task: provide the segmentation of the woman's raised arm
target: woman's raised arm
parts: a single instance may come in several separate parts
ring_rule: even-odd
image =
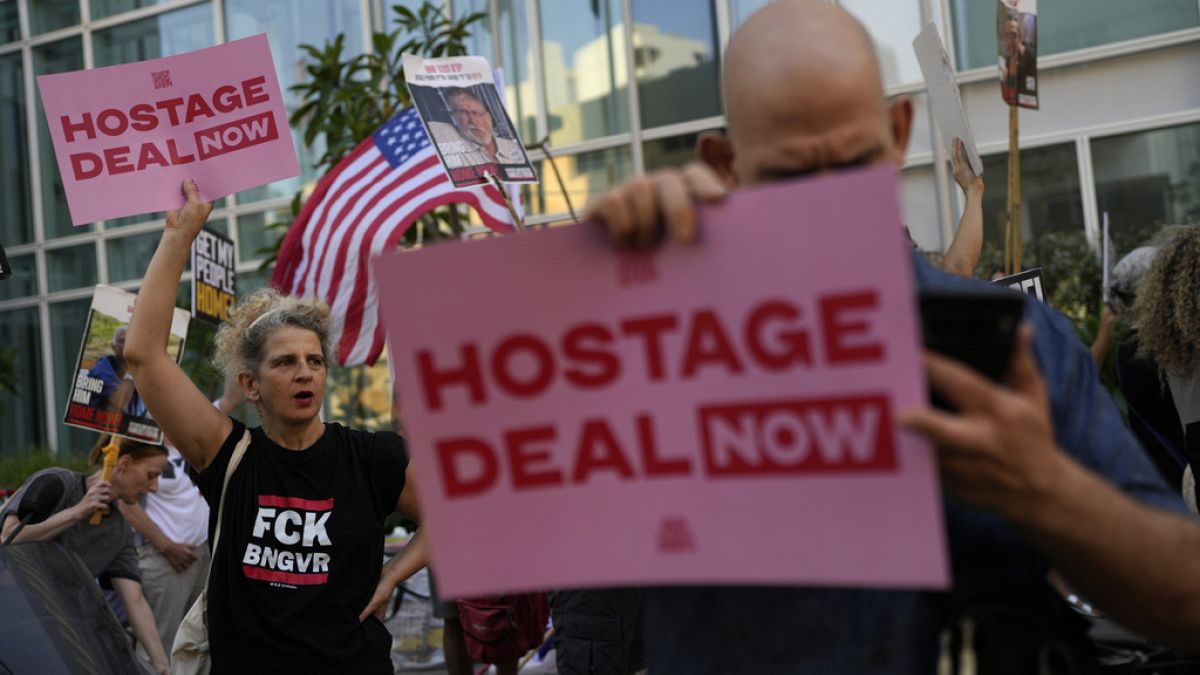
[[[232,429],[232,421],[216,409],[167,353],[167,348],[177,289],[189,255],[191,244],[202,228],[212,208],[212,204],[201,202],[195,182],[189,179],[182,187],[187,200],[183,208],[168,213],[165,230],[145,276],[126,338],[124,357],[132,373],[137,389],[152,416],[188,462],[199,470],[209,464]]]

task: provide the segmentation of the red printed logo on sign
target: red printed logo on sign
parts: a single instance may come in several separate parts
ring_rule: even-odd
[[[172,87],[173,84],[170,70],[162,70],[160,71],[154,71],[151,73],[152,81],[154,89],[162,89]]]
[[[657,542],[659,553],[693,553],[696,548],[695,538],[685,518],[676,516],[664,518],[660,523],[657,534]]]
[[[833,399],[808,399],[706,407],[698,412],[707,473],[713,476],[746,476],[750,475],[864,472],[891,472],[897,469],[892,420],[887,396],[881,394]]]

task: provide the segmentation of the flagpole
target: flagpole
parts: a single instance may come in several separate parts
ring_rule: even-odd
[[[486,172],[485,174],[493,183],[500,193],[518,231],[525,231],[523,218],[517,212],[510,198],[507,190],[494,173]]]

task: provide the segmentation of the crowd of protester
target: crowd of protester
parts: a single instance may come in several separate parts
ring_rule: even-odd
[[[926,353],[924,367],[932,388],[955,408],[905,410],[898,423],[934,442],[939,460],[954,587],[946,594],[893,589],[701,586],[554,590],[550,593],[558,672],[574,674],[689,673],[966,673],[965,653],[986,673],[1095,672],[1097,662],[1084,619],[1067,607],[1050,573],[1149,642],[1187,649],[1200,647],[1200,547],[1194,460],[1200,458],[1200,227],[1184,226],[1122,259],[1091,350],[1080,342],[1066,318],[1029,298],[1006,381],[998,384],[939,354]],[[423,530],[389,563],[383,564],[383,521],[396,510],[419,522],[418,500],[403,434],[355,430],[319,419],[330,363],[331,318],[324,304],[264,290],[242,300],[219,333],[216,359],[235,392],[215,408],[164,351],[177,290],[191,244],[212,210],[189,180],[184,208],[170,213],[119,352],[143,404],[171,441],[164,448],[123,441],[113,479],[49,469],[67,488],[55,515],[22,531],[17,540],[57,539],[119,593],[135,635],[153,669],[164,673],[177,626],[207,583],[209,637],[214,673],[323,672],[391,673],[391,638],[379,620],[396,587],[428,562]],[[632,179],[597,199],[589,209],[618,245],[647,249],[663,239],[685,246],[698,240],[697,202],[716,202],[740,187],[873,165],[903,165],[913,114],[909,99],[885,99],[871,38],[848,12],[817,0],[787,0],[766,6],[736,30],[724,55],[723,84],[727,132],[702,135],[696,163]],[[910,264],[919,290],[973,287],[982,238],[982,177],[971,174],[961,141],[954,144],[953,173],[967,200],[958,235],[935,267],[914,249]],[[473,672],[455,602],[440,598],[437,615],[446,620],[446,659],[451,675]],[[1128,413],[1124,417],[1096,377],[1120,319],[1132,327],[1117,346],[1117,375]],[[252,430],[228,414],[239,396],[255,407],[262,424]],[[6,505],[2,535],[14,529],[20,492]],[[96,510],[105,514],[101,528],[85,524]]]

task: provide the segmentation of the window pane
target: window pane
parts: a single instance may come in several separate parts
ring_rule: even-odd
[[[110,284],[141,278],[144,274],[162,236],[161,232],[153,231],[143,234],[109,240],[106,244]]]
[[[545,79],[549,131],[552,144],[558,146],[628,131],[627,71],[624,53],[624,37],[620,2],[616,0],[557,0],[553,3],[541,2],[542,56]]]
[[[345,33],[344,59],[362,53],[362,18],[359,0],[227,0],[225,4],[225,19],[228,40],[235,40],[265,32],[271,37],[270,45],[281,89],[287,98],[289,111],[299,106],[297,96],[288,89],[305,77],[306,56],[299,46],[307,43],[319,47],[339,33]],[[292,197],[302,185],[315,181],[318,177],[312,166],[325,149],[319,144],[311,148],[304,145],[302,134],[292,130],[302,174],[297,178],[288,179],[239,193],[237,197],[239,203],[249,203],[277,197]]]
[[[281,223],[291,223],[291,209],[283,209],[274,211],[254,213],[238,217],[238,236],[239,262],[262,259],[264,255],[262,249],[273,246],[284,233],[285,229],[270,226]]]
[[[36,256],[32,254],[27,255],[9,256],[9,260],[12,276],[0,284],[0,300],[8,300],[17,298],[37,295]]]
[[[1200,25],[1200,4],[1193,0],[1056,0],[1039,4],[1037,25],[1038,39],[1038,53],[1042,56],[1183,29]],[[955,36],[958,67],[963,69],[997,65],[995,3],[975,0],[950,0]]]
[[[506,83],[506,101],[510,115],[519,128],[519,132],[526,143],[534,143],[541,140],[536,137],[536,116],[538,89],[532,78],[532,58],[531,43],[528,33],[528,19],[525,0],[499,0],[499,29],[501,36],[501,57]]]
[[[0,321],[0,346],[16,349],[14,380],[17,390],[14,394],[0,389],[0,415],[3,419],[4,449],[0,459],[11,458],[11,452],[26,449],[33,445],[45,445],[45,423],[43,381],[41,370],[42,363],[39,314],[36,307],[5,311],[3,321]]]
[[[839,4],[849,11],[865,25],[874,40],[878,59],[883,73],[885,85],[919,82],[922,77],[911,41],[922,30],[921,12],[917,0],[891,0],[885,3],[874,0],[840,0]]]
[[[58,450],[61,457],[86,457],[96,439],[96,432],[67,426],[61,422],[69,400],[69,388],[76,374],[75,369],[87,321],[91,298],[51,304],[49,308],[51,325],[53,376],[55,399],[55,408],[50,413],[58,427]]]
[[[492,52],[493,44],[490,28],[490,19],[486,16],[489,11],[489,0],[453,0],[452,6],[455,17],[460,18],[470,14],[480,12],[485,14],[483,19],[470,25],[469,29],[470,35],[466,42],[467,51],[468,55],[481,56],[487,59],[494,69],[499,64],[493,63],[493,56]]]
[[[165,221],[166,212],[153,212],[155,213],[139,214],[105,221],[105,225],[106,229],[117,229],[143,223],[154,221]]]
[[[9,246],[34,241],[27,135],[25,120],[25,99],[21,54],[17,52],[0,58],[0,240]]]
[[[633,4],[633,26],[634,62],[638,83],[639,106],[642,126],[647,128],[718,115],[720,111],[716,57],[716,28],[711,0],[665,3],[654,0],[636,0]]]
[[[386,354],[372,366],[363,365],[351,368],[334,368],[330,370],[327,401],[328,405],[327,412],[329,418],[351,427],[372,430],[390,430],[392,402],[392,390]]]
[[[904,169],[900,175],[900,198],[903,221],[913,239],[923,251],[941,251],[942,245],[935,171],[932,166],[921,166]]]
[[[93,20],[136,9],[163,3],[170,0],[90,0],[90,13]]]
[[[211,46],[214,42],[212,8],[207,3],[120,25],[94,34],[94,46],[95,66],[99,67],[134,62],[179,54]]]
[[[161,222],[165,222],[166,212],[151,212],[153,213],[139,214],[105,221],[105,225],[106,229],[111,230],[118,229],[138,224],[155,221]],[[214,209],[220,209],[226,207],[226,199],[223,197],[214,201]]]
[[[26,5],[30,14],[30,23],[31,33],[35,35],[75,25],[80,23],[79,4],[78,0],[30,0]]]
[[[271,270],[256,270],[248,272],[242,272],[238,273],[236,283],[239,298],[247,296],[256,291],[266,287],[270,280]]]
[[[607,190],[633,174],[631,153],[628,145],[565,157],[556,157],[555,161],[562,176],[562,188],[555,176],[548,160],[542,160],[538,169],[541,183],[530,186],[524,197],[530,214],[565,213],[569,210],[567,201],[563,194],[564,187],[577,214],[581,214],[590,198]]]
[[[59,237],[93,230],[95,226],[90,224],[77,228],[72,226],[63,185],[39,95],[37,116],[39,132],[39,148],[41,179],[41,196],[47,238]],[[82,43],[80,38],[70,38],[35,48],[33,52],[33,64],[35,75],[58,73],[83,69]]]
[[[680,167],[692,161],[697,159],[695,148],[699,133],[693,133],[643,142],[643,149],[645,168],[647,172],[669,167]]]
[[[47,250],[45,254],[46,258],[49,292],[55,292],[77,288],[94,286],[97,282],[97,273],[95,244],[90,243],[82,245],[64,248]]]
[[[17,0],[0,0],[0,43],[12,42],[20,39],[20,33]]]
[[[729,0],[734,26],[738,26],[746,20],[751,15],[759,9],[767,5],[770,0]]]
[[[1021,197],[1022,265],[1025,269],[1042,265],[1049,293],[1053,294],[1057,284],[1064,282],[1075,274],[1069,263],[1077,265],[1083,261],[1066,259],[1074,257],[1074,251],[1087,250],[1076,151],[1073,143],[1021,150]],[[983,202],[984,250],[980,265],[981,273],[985,274],[1002,265],[1006,216],[1006,180],[1008,159],[1006,154],[983,156],[985,180],[992,186],[985,191]],[[1069,311],[1067,307],[1054,305],[1058,310]]]
[[[1110,234],[1118,256],[1142,245],[1164,225],[1200,223],[1200,123],[1092,140],[1092,154],[1099,213],[1109,212]]]

